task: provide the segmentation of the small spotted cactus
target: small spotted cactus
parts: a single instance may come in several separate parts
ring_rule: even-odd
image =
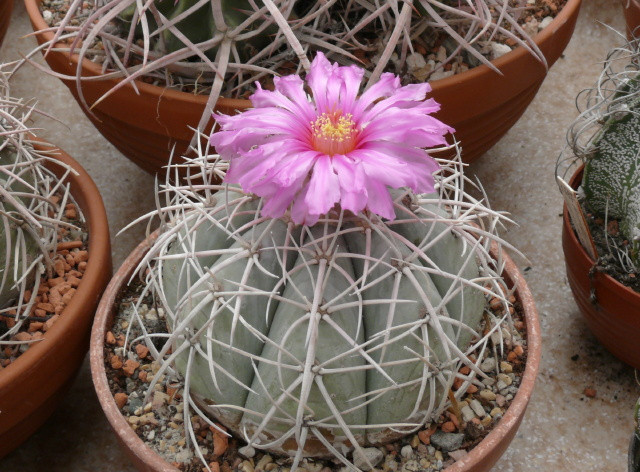
[[[613,50],[605,63],[604,70],[595,86],[584,93],[584,110],[569,130],[569,138],[574,154],[584,162],[584,171],[582,185],[585,205],[590,212],[608,221],[617,219],[621,235],[631,243],[622,250],[626,253],[619,259],[637,267],[640,260],[640,90],[637,40]]]
[[[455,394],[458,399],[481,371],[477,365],[492,333],[500,333],[502,319],[487,309],[486,297],[498,297],[507,308],[507,288],[501,276],[500,258],[489,255],[491,245],[499,242],[494,229],[504,217],[465,193],[461,162],[441,162],[435,194],[416,195],[404,188],[392,192],[396,218],[390,223],[370,214],[355,215],[335,209],[312,226],[296,225],[288,216],[267,219],[259,213],[265,201],[228,184],[215,184],[216,169],[225,167],[216,155],[204,155],[188,164],[194,179],[163,191],[171,198],[159,213],[165,225],[138,270],[146,274],[147,286],[165,310],[170,339],[162,347],[148,339],[147,344],[155,358],[164,361],[155,378],[175,370],[184,379],[185,408],[195,408],[212,427],[218,421],[254,447],[296,457],[336,457],[348,463],[350,457],[365,446],[385,443],[416,431],[439,416],[450,404],[453,383],[464,365],[472,370]],[[202,175],[210,176],[203,186]]]
[[[640,88],[637,81],[628,84],[615,99],[617,101],[626,98],[604,124],[600,133],[593,142],[594,150],[592,156],[586,161],[583,181],[586,203],[591,210],[603,216],[620,221],[620,230],[624,237],[633,243],[633,257],[636,262],[640,260],[638,250],[640,246],[640,109]]]

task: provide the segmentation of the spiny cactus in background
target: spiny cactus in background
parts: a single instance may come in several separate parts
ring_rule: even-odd
[[[486,295],[499,297],[507,307],[505,287],[499,261],[489,255],[489,247],[498,240],[493,231],[503,218],[465,193],[461,162],[443,162],[436,194],[418,196],[403,188],[393,193],[396,220],[387,223],[373,215],[356,215],[333,211],[312,227],[295,225],[289,218],[270,219],[260,216],[263,201],[232,186],[212,184],[216,171],[225,167],[215,156],[204,155],[188,163],[195,180],[165,189],[168,205],[159,211],[165,226],[140,267],[141,273],[147,269],[147,284],[165,309],[170,339],[156,350],[151,337],[146,341],[156,359],[165,360],[155,379],[174,368],[185,378],[185,406],[207,413],[255,447],[301,457],[337,457],[349,462],[353,449],[386,442],[415,431],[436,418],[449,406],[448,394],[461,366],[468,366],[472,372],[456,395],[458,399],[477,375],[484,376],[478,367],[490,335],[500,330],[503,320],[486,310]],[[212,179],[202,186],[203,174]]]
[[[55,250],[57,241],[57,232],[68,195],[68,188],[52,173],[44,167],[43,163],[50,159],[45,152],[36,151],[33,147],[30,131],[25,124],[33,112],[33,106],[11,97],[6,73],[0,70],[0,321],[13,320],[10,330],[0,330],[0,346],[21,328],[21,324],[29,313],[35,297],[31,297],[30,302],[25,301],[25,291],[37,292],[40,276],[52,267],[51,256]],[[55,194],[62,197],[62,207],[51,198]]]
[[[418,79],[408,71],[414,67],[421,68],[420,81],[425,80],[436,68],[424,60],[409,64],[408,60],[417,46],[430,44],[433,37],[444,38],[449,62],[463,50],[471,62],[493,66],[487,58],[477,50],[479,44],[499,34],[523,46],[544,63],[546,59],[518,22],[527,1],[479,0],[463,2],[442,2],[438,0],[380,1],[374,0],[335,0],[323,2],[306,0],[159,0],[142,2],[135,0],[95,0],[95,7],[86,15],[86,2],[72,1],[67,15],[55,29],[54,39],[41,48],[61,47],[61,38],[71,42],[70,51],[84,58],[100,54],[104,69],[110,77],[120,74],[124,80],[101,99],[141,76],[179,86],[183,84],[210,89],[210,98],[198,128],[204,128],[219,97],[244,98],[258,80],[268,81],[284,73],[308,71],[311,57],[320,51],[340,64],[364,64],[369,86],[374,84],[385,71],[401,75],[407,83]],[[78,91],[81,102],[85,100],[79,86]],[[80,17],[83,23],[75,27]]]
[[[621,235],[631,243],[623,249],[622,257],[616,257],[623,265],[636,266],[640,263],[640,93],[638,54],[638,41],[634,40],[624,46],[612,50],[604,64],[604,68],[596,84],[581,95],[584,109],[569,130],[569,140],[574,154],[585,164],[582,185],[585,205],[593,214],[608,220],[618,220]]]
[[[162,31],[162,40],[155,44],[156,51],[160,53],[171,53],[184,48],[185,42],[181,35],[193,44],[202,43],[221,34],[219,21],[216,22],[211,1],[204,2],[195,0],[156,0],[154,4],[158,13],[164,16],[168,24],[172,24],[179,32],[178,36],[168,27]],[[248,19],[253,8],[248,0],[221,0],[219,6],[224,21],[223,28],[235,29]],[[238,48],[239,57],[244,61],[263,48],[269,43],[278,30],[272,25],[267,25],[260,34],[249,37],[243,47]],[[120,14],[120,19],[124,21],[126,25],[136,24],[136,39],[144,38],[144,30],[135,3]],[[217,46],[208,50],[204,51],[210,60],[215,60]],[[152,16],[148,18],[150,31],[158,29],[156,20]]]

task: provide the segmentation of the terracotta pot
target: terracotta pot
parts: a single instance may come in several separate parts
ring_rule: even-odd
[[[563,211],[563,223],[562,240],[568,281],[577,304],[589,328],[604,347],[621,360],[635,368],[640,368],[640,350],[639,346],[640,332],[640,294],[625,286],[606,274],[597,272],[590,276],[590,272],[595,263],[588,255],[580,243],[571,225],[566,204]],[[582,180],[582,167],[574,174],[569,183],[576,190]]]
[[[142,242],[129,256],[114,276],[104,294],[97,311],[91,336],[90,358],[92,375],[98,398],[105,413],[120,442],[138,470],[142,472],[179,472],[176,468],[166,462],[143,442],[131,428],[120,412],[109,389],[104,362],[104,344],[107,331],[111,328],[120,296],[136,267],[157,235],[155,233],[150,238]],[[526,367],[519,390],[503,417],[490,433],[463,459],[442,472],[485,472],[490,470],[504,452],[515,435],[523,417],[532,393],[539,366],[541,355],[541,335],[538,316],[532,296],[524,278],[508,255],[504,254],[505,266],[504,276],[510,286],[517,286],[515,295],[523,306],[527,332],[528,354]]]
[[[637,0],[620,0],[622,6],[624,11],[626,25],[626,29],[627,37],[631,38],[634,31],[640,24],[640,2]]]
[[[521,47],[493,61],[503,74],[498,74],[487,66],[481,66],[455,76],[432,82],[433,95],[442,105],[442,111],[436,116],[457,130],[456,137],[462,143],[464,160],[471,163],[496,143],[515,123],[532,100],[546,75],[545,67]],[[127,157],[148,172],[154,173],[166,165],[172,144],[176,143],[176,155],[184,154],[192,137],[189,127],[196,127],[205,107],[207,97],[169,90],[137,81],[139,96],[131,86],[125,87],[94,108],[95,117],[87,114],[99,131]],[[546,56],[549,68],[558,58],[571,38],[582,0],[568,0],[567,4],[550,25],[535,37],[535,42]],[[45,58],[53,70],[64,75],[76,76],[77,56],[70,58],[62,52],[53,52]],[[84,83],[83,90],[87,103],[91,104],[116,84],[117,79]],[[33,26],[36,31],[47,27],[38,9],[39,0],[24,0]],[[247,100],[220,99],[216,108],[224,114],[247,108],[251,103]],[[83,76],[94,76],[100,74],[100,67],[86,59],[82,64]],[[41,33],[36,36],[40,43],[54,38],[52,33]],[[76,82],[65,82],[77,100]]]
[[[88,349],[90,329],[97,304],[112,272],[110,243],[106,212],[100,194],[93,180],[77,162],[59,149],[55,156],[59,161],[72,167],[78,174],[69,176],[68,180],[71,184],[71,193],[86,217],[89,236],[89,257],[86,270],[75,294],[55,324],[45,334],[42,342],[35,343],[12,363],[0,372],[0,458],[9,453],[42,425],[63,398],[68,388],[74,379]],[[59,165],[47,164],[50,169],[57,174],[62,171]],[[49,146],[37,146],[37,148],[51,150]]]
[[[2,42],[9,25],[13,8],[13,0],[0,0],[0,47],[2,44]]]

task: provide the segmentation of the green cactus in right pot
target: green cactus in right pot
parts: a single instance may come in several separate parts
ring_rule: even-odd
[[[640,262],[639,253],[640,241],[640,84],[636,78],[624,82],[608,103],[605,120],[600,131],[594,137],[586,160],[582,185],[585,197],[585,202],[589,210],[600,216],[618,220],[621,233],[631,244],[630,254],[635,263]]]

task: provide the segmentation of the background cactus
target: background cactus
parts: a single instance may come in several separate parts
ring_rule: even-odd
[[[467,365],[472,371],[455,395],[459,398],[481,372],[477,365],[491,333],[499,333],[502,320],[486,309],[486,295],[499,297],[507,308],[506,288],[500,276],[500,261],[489,257],[489,246],[496,241],[495,230],[502,217],[465,193],[460,162],[444,163],[437,194],[416,196],[403,189],[394,194],[397,219],[389,224],[371,215],[329,214],[312,227],[296,226],[286,219],[266,219],[260,216],[261,201],[232,187],[210,183],[224,172],[224,164],[205,154],[189,163],[194,180],[162,191],[170,198],[158,213],[164,222],[162,231],[139,269],[147,272],[148,287],[165,309],[170,338],[162,347],[153,344],[153,332],[145,340],[155,358],[165,361],[154,379],[175,368],[185,380],[185,406],[206,412],[255,446],[295,456],[294,466],[304,456],[336,456],[345,460],[352,449],[387,442],[417,430],[440,415],[449,404],[448,394],[461,366]],[[212,180],[204,185],[196,180],[205,174]]]
[[[57,241],[57,231],[60,225],[65,203],[69,197],[68,188],[52,173],[44,167],[43,163],[51,159],[46,152],[36,151],[33,146],[29,130],[25,124],[34,110],[33,106],[11,97],[7,74],[0,70],[0,322],[11,318],[14,322],[9,329],[0,329],[0,346],[22,328],[21,324],[29,313],[33,302],[27,303],[24,296],[26,291],[36,292],[42,275],[52,267],[51,257],[55,252]],[[53,195],[61,196],[62,207],[51,199]]]
[[[606,220],[618,220],[620,233],[630,244],[622,249],[620,255],[618,245],[610,245],[609,249],[616,254],[615,259],[620,261],[623,267],[637,267],[640,260],[640,180],[640,93],[638,58],[638,41],[634,40],[624,46],[613,50],[605,62],[603,71],[594,87],[586,91],[581,97],[583,110],[569,130],[569,140],[574,156],[584,163],[582,189],[586,208],[595,215]]]
[[[186,86],[200,90],[210,88],[210,98],[199,127],[203,129],[219,96],[244,99],[256,80],[267,80],[283,73],[308,71],[310,57],[321,51],[334,61],[344,64],[357,64],[366,66],[369,84],[374,84],[384,71],[396,73],[409,82],[417,80],[408,70],[407,58],[413,54],[417,44],[430,44],[433,36],[444,40],[449,62],[463,50],[471,63],[492,63],[476,49],[499,33],[525,47],[543,62],[545,58],[517,21],[526,6],[526,0],[507,2],[500,0],[468,0],[464,2],[442,2],[438,0],[419,0],[378,2],[373,0],[334,0],[323,2],[304,0],[193,0],[117,1],[95,0],[95,8],[88,16],[84,10],[86,2],[72,1],[68,13],[56,30],[54,39],[45,47],[60,46],[59,39],[72,40],[70,49],[84,58],[99,55],[109,76],[120,75],[126,78],[114,90],[141,76],[165,82],[170,86]],[[424,81],[436,68],[429,68],[424,62]],[[73,26],[79,14],[84,18],[80,28]]]

